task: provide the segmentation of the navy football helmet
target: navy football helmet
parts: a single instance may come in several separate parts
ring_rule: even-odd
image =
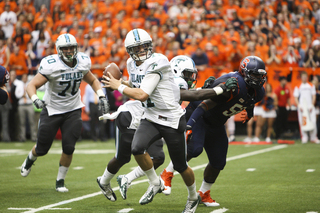
[[[248,86],[256,89],[262,87],[263,85],[266,81],[266,77],[267,73],[265,70],[265,65],[264,63],[259,57],[255,56],[248,56],[241,60],[239,69],[240,75],[241,73],[244,78],[244,80]]]

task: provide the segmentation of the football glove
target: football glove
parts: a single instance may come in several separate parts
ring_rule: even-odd
[[[33,103],[37,109],[41,109],[45,107],[45,102],[44,101],[39,99],[35,99],[33,102]]]
[[[217,79],[213,76],[211,76],[207,79],[206,79],[202,88],[203,89],[207,88]]]
[[[99,98],[99,110],[103,111],[102,112],[102,114],[107,114],[109,111],[109,104],[106,98],[107,97],[101,96]]]
[[[249,118],[246,111],[245,110],[241,112],[240,117],[242,121],[242,123],[246,123],[252,118]]]
[[[218,85],[223,89],[223,93],[224,92],[228,91],[227,92],[231,90],[233,90],[238,87],[238,83],[237,78],[232,77],[228,79],[225,83],[225,84]]]

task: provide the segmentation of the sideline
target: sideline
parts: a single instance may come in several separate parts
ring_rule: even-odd
[[[100,192],[89,194],[79,197],[67,200],[52,204],[44,206],[24,212],[25,213],[33,213],[37,212],[58,206],[70,203],[92,197],[102,194],[101,190]],[[230,161],[244,158],[264,153],[281,149],[288,147],[288,145],[278,145],[272,147],[255,151],[227,158],[227,162]],[[132,182],[131,186],[132,185],[136,185],[141,183],[148,182],[148,179],[145,179],[141,180]],[[202,169],[202,168],[206,167],[207,163],[205,164],[199,165],[191,168],[194,170]],[[113,191],[119,190],[119,187],[115,187],[111,189],[115,190]],[[180,174],[177,172],[175,172],[175,174]]]

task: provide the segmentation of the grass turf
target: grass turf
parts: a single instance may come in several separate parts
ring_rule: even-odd
[[[212,198],[217,200],[221,205],[220,207],[206,207],[200,204],[196,212],[203,212],[208,213],[218,209],[227,208],[227,213],[237,212],[252,213],[261,212],[265,213],[276,212],[315,212],[320,211],[320,145],[314,144],[302,144],[298,142],[294,145],[288,145],[286,148],[230,161],[221,173],[211,191]],[[103,154],[75,154],[66,179],[66,183],[69,193],[59,193],[54,190],[60,154],[52,154],[61,152],[61,145],[58,141],[53,144],[52,151],[47,155],[38,159],[35,163],[29,176],[25,178],[21,176],[19,168],[33,145],[31,142],[23,143],[0,143],[0,163],[1,167],[0,180],[0,212],[23,212],[28,210],[8,210],[8,208],[37,208],[101,191],[96,183],[96,177],[102,175],[109,160],[113,157],[115,153]],[[110,202],[101,194],[83,200],[55,206],[54,208],[72,208],[68,210],[44,210],[39,212],[117,212],[122,209],[133,208],[132,212],[148,213],[153,212],[161,213],[172,212],[182,212],[187,196],[187,191],[180,175],[176,175],[173,179],[171,196],[158,194],[151,204],[141,206],[138,202],[148,187],[147,181],[130,187],[127,200],[122,200],[119,191],[115,191],[118,199],[116,202]],[[236,156],[242,154],[271,147],[277,145],[230,145],[228,157]],[[114,143],[110,141],[106,143],[96,143],[89,141],[82,141],[77,144],[76,150],[114,150]],[[191,167],[207,164],[207,155],[203,152],[199,157],[188,162]],[[133,157],[131,162],[123,167],[117,175],[127,173],[137,165]],[[199,190],[203,177],[203,168],[194,170],[197,186]],[[166,161],[157,171],[158,175],[170,160],[165,145]],[[116,178],[111,181],[112,187],[117,187]],[[315,169],[315,172],[306,172],[307,169]],[[256,168],[251,172],[245,170],[249,168]],[[84,167],[76,171],[74,167]]]

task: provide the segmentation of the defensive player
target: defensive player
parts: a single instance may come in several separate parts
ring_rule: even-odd
[[[189,90],[193,86],[196,79],[197,74],[197,70],[193,61],[190,57],[182,55],[173,58],[170,62],[171,68],[174,73],[174,79],[175,83],[179,86],[181,99],[186,100],[199,100],[207,97],[213,97],[217,94],[211,89],[206,90]],[[119,190],[123,198],[126,199],[127,190],[130,186],[132,181],[136,179],[145,175],[141,168],[137,166],[134,170],[127,174],[118,176],[117,179],[119,186]],[[234,79],[229,79],[227,84],[228,89],[231,89],[237,86],[236,79],[232,78]],[[216,79],[213,77],[209,77],[206,81],[205,86],[207,85]],[[173,167],[172,161],[170,164],[173,170]],[[154,166],[155,170],[156,168],[155,164]],[[202,88],[205,89],[206,86]],[[157,151],[160,152],[160,150]]]
[[[220,205],[211,198],[210,193],[211,187],[226,163],[226,158],[228,146],[228,139],[224,125],[228,118],[244,110],[248,113],[243,118],[246,123],[253,115],[254,104],[262,100],[265,92],[263,86],[266,80],[265,64],[259,57],[253,56],[248,56],[241,61],[239,71],[233,72],[222,76],[209,86],[214,87],[230,78],[237,78],[238,82],[238,87],[233,91],[225,91],[219,96],[198,103],[194,102],[190,104],[187,108],[192,108],[197,107],[189,119],[186,127],[192,131],[188,145],[188,159],[194,158],[201,154],[204,146],[209,162],[204,172],[204,179],[198,192],[201,197],[202,202],[207,206],[218,206]],[[173,171],[166,171],[166,168],[161,175],[165,182],[165,186],[168,191],[166,194],[170,194],[171,190],[171,182],[173,175]]]
[[[27,87],[27,92],[37,109],[43,108],[40,116],[39,127],[36,144],[32,149],[22,165],[21,170],[21,175],[25,177],[30,173],[33,164],[37,157],[45,155],[49,150],[56,134],[60,127],[62,135],[62,153],[59,164],[59,169],[56,184],[56,191],[61,192],[67,192],[68,190],[64,184],[65,178],[72,160],[76,142],[80,137],[82,125],[81,112],[81,108],[84,106],[82,102],[79,89],[82,79],[90,85],[99,97],[99,103],[103,113],[107,113],[109,109],[109,105],[98,79],[90,72],[91,64],[90,58],[86,55],[78,51],[78,45],[74,36],[70,34],[61,34],[58,38],[55,44],[56,48],[58,54],[51,55],[41,60],[40,66],[36,75],[30,82]],[[39,99],[36,93],[36,89],[47,83],[43,101]]]
[[[0,65],[0,104],[3,105],[7,102],[8,98],[8,92],[5,84],[8,82],[10,77],[9,78],[9,73],[6,69],[6,68]]]

